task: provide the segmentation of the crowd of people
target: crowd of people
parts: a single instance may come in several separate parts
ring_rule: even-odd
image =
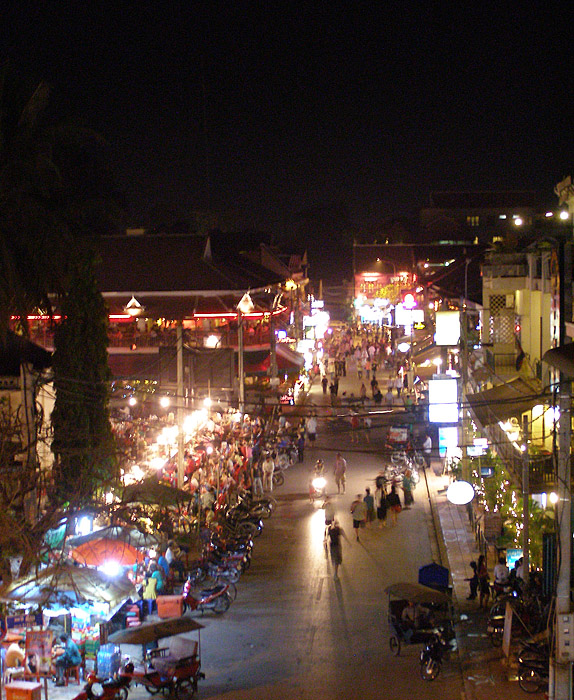
[[[408,408],[413,407],[424,398],[424,385],[416,380],[415,366],[408,352],[404,354],[397,351],[390,337],[390,330],[379,326],[350,326],[326,336],[323,342],[323,355],[319,362],[323,394],[330,394],[332,404],[336,404],[339,394],[339,379],[348,375],[356,376],[361,383],[358,397],[363,404],[368,400],[372,400],[375,405],[384,404],[393,405],[399,400]],[[385,370],[385,380],[381,379],[383,370]]]

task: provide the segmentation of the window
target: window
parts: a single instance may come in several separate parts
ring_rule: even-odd
[[[480,225],[479,216],[475,215],[473,216],[467,216],[466,218],[466,222],[468,226],[473,227],[477,227]]]

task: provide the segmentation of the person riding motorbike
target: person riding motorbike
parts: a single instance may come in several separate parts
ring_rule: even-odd
[[[324,475],[324,463],[322,459],[317,459],[317,460],[314,467],[314,477],[323,477]]]

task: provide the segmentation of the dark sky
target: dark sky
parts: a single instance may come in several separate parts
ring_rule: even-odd
[[[188,210],[211,208],[242,211],[255,226],[280,233],[288,229],[305,208],[345,208],[354,226],[365,226],[396,216],[414,215],[433,189],[536,189],[552,201],[554,184],[573,171],[572,33],[567,20],[547,3],[342,2],[254,2],[204,0],[106,3],[46,1],[3,3],[0,12],[0,53],[53,84],[55,97],[65,114],[73,114],[104,135],[114,147],[135,225],[163,216],[167,209],[184,219]]]

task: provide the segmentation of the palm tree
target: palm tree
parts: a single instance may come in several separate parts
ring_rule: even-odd
[[[49,87],[45,82],[30,83],[17,74],[8,62],[0,67],[0,267],[2,271],[0,279],[0,338],[4,337],[11,315],[19,315],[25,328],[27,313],[37,308],[50,309],[49,292],[62,292],[62,268],[70,247],[70,230],[61,224],[61,179],[53,158],[53,145],[46,121]]]

